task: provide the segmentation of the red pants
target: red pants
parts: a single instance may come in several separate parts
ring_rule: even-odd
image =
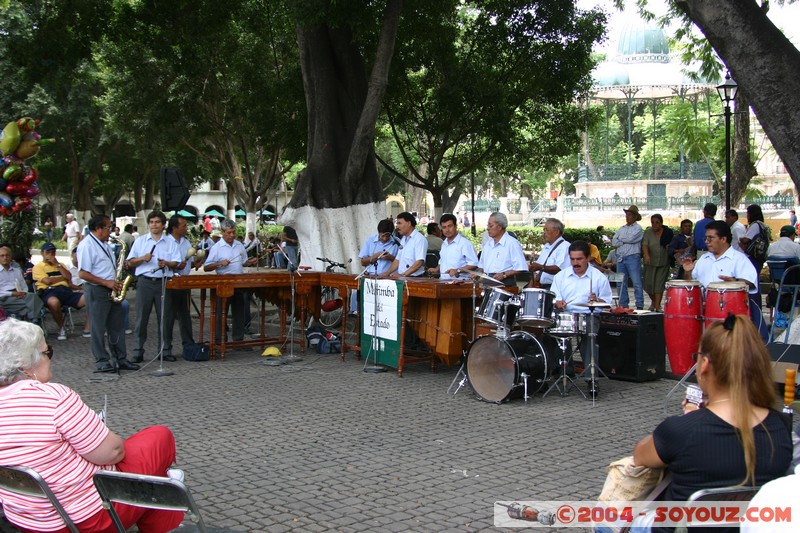
[[[175,462],[176,448],[174,437],[166,426],[152,426],[139,431],[124,441],[125,458],[115,466],[122,472],[161,476],[166,476],[166,470]],[[113,502],[114,508],[127,530],[135,523],[141,533],[166,533],[178,527],[184,518],[184,513],[176,511],[152,510]],[[116,529],[107,511],[103,509],[85,521],[76,524],[81,533],[116,533]],[[65,526],[54,533],[71,533]]]

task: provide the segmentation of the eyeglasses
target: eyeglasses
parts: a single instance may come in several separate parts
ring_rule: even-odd
[[[704,238],[704,242],[708,242],[721,238],[718,236],[705,236]]]
[[[691,355],[693,362],[697,363],[700,356],[705,357],[710,360],[710,356],[707,353],[703,352],[695,352],[691,354]]]
[[[51,360],[53,356],[54,352],[53,348],[52,346],[48,344],[45,350],[40,352],[42,353],[42,354],[47,356],[47,358]]]

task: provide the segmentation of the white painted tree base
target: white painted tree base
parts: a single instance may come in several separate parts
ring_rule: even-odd
[[[301,249],[301,266],[311,266],[313,270],[323,270],[326,265],[315,258],[322,257],[346,264],[348,273],[356,274],[361,272],[358,254],[367,237],[377,234],[377,223],[386,216],[385,201],[375,203],[355,205],[344,208],[332,208],[320,209],[307,206],[299,208],[287,208],[280,217],[279,224],[292,226],[297,231]]]

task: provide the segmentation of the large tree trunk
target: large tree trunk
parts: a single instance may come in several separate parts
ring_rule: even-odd
[[[735,208],[744,196],[746,190],[750,182],[757,172],[751,156],[751,150],[749,106],[747,95],[741,89],[736,96],[736,113],[733,117],[734,136],[733,147],[731,194],[731,207]]]
[[[357,257],[361,242],[376,231],[377,224],[385,210],[383,206],[384,197],[375,163],[374,140],[375,123],[384,97],[402,5],[402,0],[387,0],[377,52],[370,77],[367,82],[362,54],[354,42],[350,27],[346,25],[333,26],[300,27],[297,31],[301,65],[309,119],[308,131],[307,166],[299,176],[293,197],[280,222],[294,226],[300,236],[304,265],[324,266],[313,261],[318,256],[328,256],[337,261]]]
[[[795,185],[800,185],[800,148],[797,133],[800,129],[800,109],[794,97],[800,92],[800,53],[785,36],[766,16],[755,1],[705,0],[676,0],[677,4],[683,8],[693,22],[698,26],[729,69],[733,78],[745,92],[759,121],[786,167]]]

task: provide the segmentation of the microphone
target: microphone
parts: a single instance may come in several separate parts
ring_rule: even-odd
[[[162,270],[166,267],[157,267],[159,268],[155,268],[149,271],[148,273],[154,273]]]
[[[392,233],[391,237],[393,241],[397,244],[399,249],[403,249],[403,246],[400,240],[393,234]]]

